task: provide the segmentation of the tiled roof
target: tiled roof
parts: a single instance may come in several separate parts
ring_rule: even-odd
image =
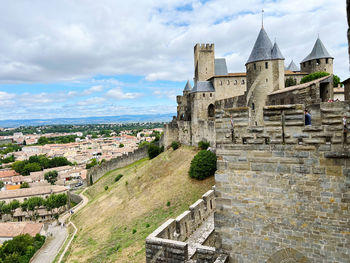
[[[191,91],[192,89],[192,87],[189,81],[190,80],[188,80],[185,86],[184,91]]]
[[[283,89],[272,92],[267,95],[271,95],[278,94],[295,90],[301,89],[325,80],[331,76],[326,76],[312,81],[297,85],[288,87]]]
[[[0,237],[14,237],[23,234],[28,234],[32,236],[34,236],[39,233],[43,227],[43,223],[38,223],[18,222],[7,222],[5,223],[0,223]]]
[[[216,58],[215,61],[215,75],[226,75],[228,74],[226,62],[225,58]]]
[[[9,177],[10,177],[14,176],[19,175],[15,170],[0,170],[0,178]]]
[[[292,60],[288,66],[286,70],[295,72],[298,71],[299,71],[299,69],[296,64],[295,64],[293,60]]]
[[[30,188],[26,188],[9,191],[1,191],[0,194],[0,200],[4,199],[8,199],[22,197],[26,197],[42,195],[46,194],[57,193],[61,193],[67,191],[66,187],[55,185],[49,185],[51,186],[46,186]]]
[[[215,92],[215,90],[211,82],[209,81],[198,81],[194,86],[192,90],[192,92]]]
[[[333,58],[328,52],[327,50],[320,39],[321,38],[317,38],[317,39],[311,52],[307,57],[305,57],[301,63],[311,60],[315,59],[326,58]]]

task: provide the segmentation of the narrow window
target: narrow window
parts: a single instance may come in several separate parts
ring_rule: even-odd
[[[328,64],[328,58],[326,58],[326,64]]]
[[[311,65],[311,61],[309,61],[309,65]]]
[[[244,78],[243,80],[242,78],[241,84],[245,84]]]
[[[202,219],[201,216],[201,212],[199,210],[199,219],[201,220]]]
[[[227,79],[227,85],[231,84],[230,83],[229,79],[228,81]]]
[[[270,138],[265,138],[265,143],[267,146],[270,142]]]
[[[255,105],[256,104],[252,103],[252,110],[255,110]]]
[[[316,62],[317,65],[321,64],[320,63],[320,59],[317,59]]]
[[[222,81],[220,81],[220,85],[222,86]]]
[[[212,200],[210,200],[210,208],[212,211]]]
[[[242,138],[242,144],[247,144],[247,139],[246,138]]]
[[[205,93],[203,93],[203,97],[205,97]]]
[[[237,85],[238,83],[237,79],[236,81],[235,79],[234,85]]]
[[[210,97],[212,97],[212,93],[210,93]]]
[[[266,79],[266,82],[268,82],[268,79]]]
[[[254,63],[254,70],[256,70],[256,63]]]
[[[265,62],[265,69],[268,69],[268,62]]]

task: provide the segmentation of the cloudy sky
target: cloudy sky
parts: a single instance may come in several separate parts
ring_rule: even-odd
[[[288,65],[292,58],[298,64],[311,50],[318,34],[331,55],[335,58],[334,72],[343,79],[349,77],[349,65],[347,53],[345,0],[177,0],[40,0],[25,1],[21,0],[0,0],[0,119],[18,119],[99,116],[152,113],[171,113],[176,112],[175,96],[181,93],[187,79],[193,79],[193,46],[197,43],[215,43],[216,57],[226,57],[229,72],[245,72],[244,65],[251,51],[261,26],[261,9],[265,10],[264,27],[273,42],[276,39]]]

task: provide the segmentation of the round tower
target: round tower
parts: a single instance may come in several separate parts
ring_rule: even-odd
[[[251,125],[263,125],[263,107],[266,105],[268,94],[276,90],[284,88],[284,58],[276,42],[273,46],[264,28],[261,28],[260,32],[254,46],[246,65],[247,79],[247,85],[246,102],[248,107],[250,107],[250,119]]]
[[[311,73],[323,71],[323,72],[327,72],[331,74],[333,74],[333,59],[334,59],[329,53],[323,44],[319,37],[318,37],[310,54],[306,57],[304,59],[300,64],[301,71],[304,72]]]

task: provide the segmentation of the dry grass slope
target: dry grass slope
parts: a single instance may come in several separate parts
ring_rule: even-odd
[[[214,178],[209,178],[203,181],[197,181],[189,178],[188,172],[191,161],[196,152],[193,148],[182,147],[175,151],[169,150],[152,160],[144,159],[126,167],[110,172],[103,177],[86,192],[89,199],[88,205],[75,215],[73,221],[78,226],[79,231],[66,258],[66,262],[145,262],[145,251],[144,246],[145,238],[155,229],[167,219],[175,217],[184,211],[214,184]],[[121,180],[115,183],[114,179],[119,173],[124,175]],[[108,190],[103,189],[108,184]],[[170,206],[166,205],[170,201]]]

